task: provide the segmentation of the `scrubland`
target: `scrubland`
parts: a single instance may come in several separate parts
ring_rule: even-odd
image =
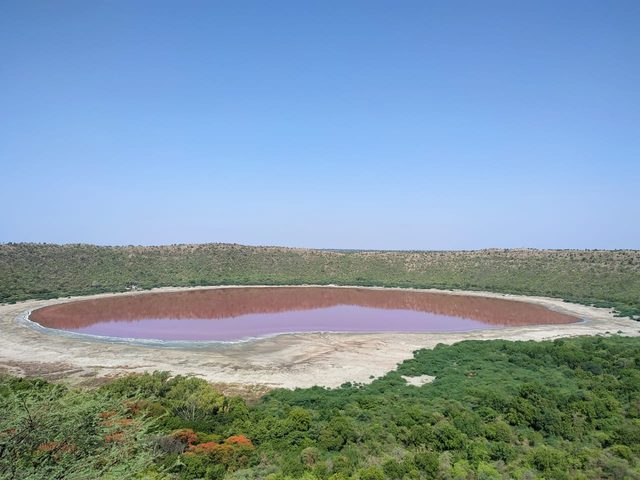
[[[225,397],[204,380],[157,372],[123,377],[95,389],[71,388],[38,380],[0,376],[0,478],[50,479],[54,478],[259,479],[353,480],[392,479],[640,479],[640,341],[636,338],[583,337],[540,342],[471,341],[419,351],[395,370],[365,385],[347,383],[336,389],[312,388],[273,391],[250,405],[240,397]],[[403,377],[434,376],[436,380],[421,387],[408,385]]]
[[[474,290],[553,297],[575,302],[616,308],[623,316],[640,316],[640,250],[535,250],[531,249],[462,251],[344,251],[257,247],[226,244],[179,245],[153,247],[102,247],[89,245],[3,244],[0,248],[0,303],[31,299],[123,291],[134,288],[146,289],[165,286],[195,286],[244,284],[267,285],[325,284]]]

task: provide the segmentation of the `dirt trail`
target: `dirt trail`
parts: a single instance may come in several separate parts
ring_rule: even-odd
[[[175,349],[78,339],[36,330],[16,321],[27,310],[74,300],[121,295],[144,295],[145,291],[50,300],[32,300],[10,305],[0,305],[0,368],[15,374],[67,380],[77,384],[98,382],[105,378],[129,372],[165,370],[178,374],[195,374],[216,383],[293,388],[317,385],[335,387],[345,382],[367,382],[395,368],[398,363],[412,357],[413,350],[433,347],[439,343],[449,344],[468,339],[540,340],[571,336],[616,333],[632,336],[640,336],[640,323],[626,318],[615,318],[610,310],[563,302],[557,299],[477,292],[426,290],[431,292],[508,299],[532,303],[560,312],[578,316],[586,321],[580,323],[517,327],[460,333],[416,334],[289,334],[244,343],[194,349]],[[186,290],[179,288],[160,288],[153,292]]]

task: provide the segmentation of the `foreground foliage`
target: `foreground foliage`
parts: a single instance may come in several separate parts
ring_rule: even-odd
[[[150,247],[100,247],[88,245],[3,244],[0,248],[0,303],[36,298],[49,298],[105,292],[123,291],[134,286],[143,289],[162,286],[183,286],[237,284],[325,284],[483,290],[507,293],[550,296],[576,302],[616,308],[622,316],[640,316],[640,250],[496,250],[437,252],[390,252],[314,250],[215,244]]]
[[[150,423],[150,418],[134,414],[133,404],[110,398],[102,392],[85,392],[47,383],[43,381],[4,377],[0,383],[0,478],[56,479],[125,478],[132,472],[142,471],[153,460],[153,450],[147,434]]]
[[[471,341],[419,351],[395,370],[367,385],[346,384],[338,389],[317,388],[273,391],[250,407],[242,399],[223,397],[202,379],[170,376],[162,372],[124,377],[95,390],[69,389],[39,381],[3,377],[0,383],[0,478],[138,478],[319,479],[559,479],[640,479],[640,338],[586,337],[545,342]],[[420,387],[408,386],[402,376],[426,375],[436,376],[435,382]]]

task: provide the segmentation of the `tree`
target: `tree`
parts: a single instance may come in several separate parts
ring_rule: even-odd
[[[185,420],[193,422],[204,418],[210,415],[215,415],[224,403],[224,396],[219,393],[208,383],[203,379],[193,378],[182,378],[173,385],[166,398],[167,398],[175,415]]]

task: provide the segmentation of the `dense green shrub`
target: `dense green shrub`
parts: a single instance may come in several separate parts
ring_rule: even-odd
[[[36,380],[0,377],[0,478],[163,478],[356,480],[361,479],[619,479],[640,479],[640,338],[588,337],[544,342],[471,341],[419,351],[395,370],[367,385],[345,385],[338,389],[315,388],[272,391],[251,407],[239,398],[224,398],[201,380],[158,373],[126,376],[95,390],[70,389]],[[421,387],[408,386],[399,375],[435,375],[437,380]]]

